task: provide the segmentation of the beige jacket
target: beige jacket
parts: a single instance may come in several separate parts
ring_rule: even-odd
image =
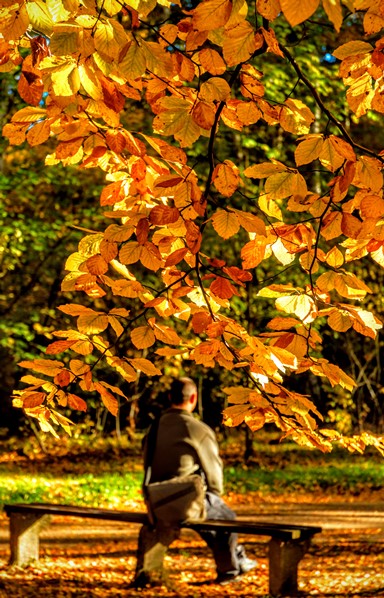
[[[190,475],[200,469],[204,472],[208,490],[219,495],[223,493],[223,471],[222,462],[219,456],[219,449],[215,434],[211,428],[196,419],[187,411],[179,409],[171,408],[161,416],[158,430],[155,453],[152,468],[151,482],[156,482],[166,480],[176,476]]]

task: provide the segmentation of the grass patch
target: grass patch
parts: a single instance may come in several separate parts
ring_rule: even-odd
[[[315,491],[331,489],[343,493],[358,494],[364,490],[370,490],[375,491],[383,488],[384,472],[384,464],[379,464],[374,461],[363,461],[358,464],[348,464],[344,461],[339,463],[319,465],[291,465],[282,469],[260,469],[240,467],[230,467],[225,470],[225,476],[226,488],[235,492],[242,493],[253,491],[265,493],[285,493],[290,490],[301,491]]]
[[[121,474],[117,473],[106,473],[102,475],[86,474],[69,475],[56,477],[52,474],[43,474],[31,475],[27,473],[11,474],[0,471],[0,503],[17,503],[48,502],[96,507],[124,508],[124,506],[141,499],[141,489],[142,473],[134,472]]]

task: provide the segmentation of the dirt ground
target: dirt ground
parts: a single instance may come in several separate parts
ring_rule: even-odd
[[[211,582],[215,576],[214,565],[208,549],[198,535],[190,531],[183,531],[181,539],[173,544],[166,559],[166,565],[169,575],[168,585],[138,592],[130,587],[135,566],[135,557],[138,529],[136,525],[65,518],[54,518],[52,524],[43,534],[41,542],[41,558],[38,563],[25,569],[8,567],[9,547],[7,521],[4,515],[0,518],[0,598],[76,598],[149,597],[189,598],[210,597],[219,598],[228,596],[264,598],[268,596],[268,581],[267,538],[245,536],[239,539],[244,544],[249,555],[257,559],[258,567],[235,583],[224,588]],[[314,538],[310,550],[301,562],[299,569],[299,586],[302,597],[332,598],[374,598],[384,596],[384,529],[377,528],[343,529],[339,526],[324,530]],[[251,515],[244,506],[241,510],[241,516]],[[271,505],[271,511],[278,509],[278,505]]]

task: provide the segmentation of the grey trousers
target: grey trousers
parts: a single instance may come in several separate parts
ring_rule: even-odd
[[[241,563],[246,557],[244,548],[238,544],[238,534],[219,531],[203,531],[199,533],[212,551],[218,574],[237,574],[241,572]],[[206,513],[207,519],[214,519],[233,520],[237,517],[235,513],[219,496],[207,491],[205,500],[206,504]]]

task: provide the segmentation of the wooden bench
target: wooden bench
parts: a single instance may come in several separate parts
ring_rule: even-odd
[[[287,595],[295,595],[298,591],[298,564],[308,549],[313,535],[322,531],[320,527],[246,521],[239,519],[234,521],[218,520],[193,520],[185,522],[181,527],[197,531],[212,530],[270,537],[268,554],[269,558],[269,591],[272,596]],[[39,558],[39,535],[41,530],[48,525],[52,515],[90,518],[141,524],[142,530],[150,529],[147,514],[143,512],[133,512],[62,505],[33,503],[34,504],[5,504],[4,509],[10,521],[10,565],[26,566]],[[162,542],[160,551],[157,556],[157,566],[162,568],[162,560],[169,545],[176,536],[171,534],[167,540]],[[142,543],[141,563],[145,563],[146,554],[151,550]],[[151,558],[153,564],[153,546]]]

